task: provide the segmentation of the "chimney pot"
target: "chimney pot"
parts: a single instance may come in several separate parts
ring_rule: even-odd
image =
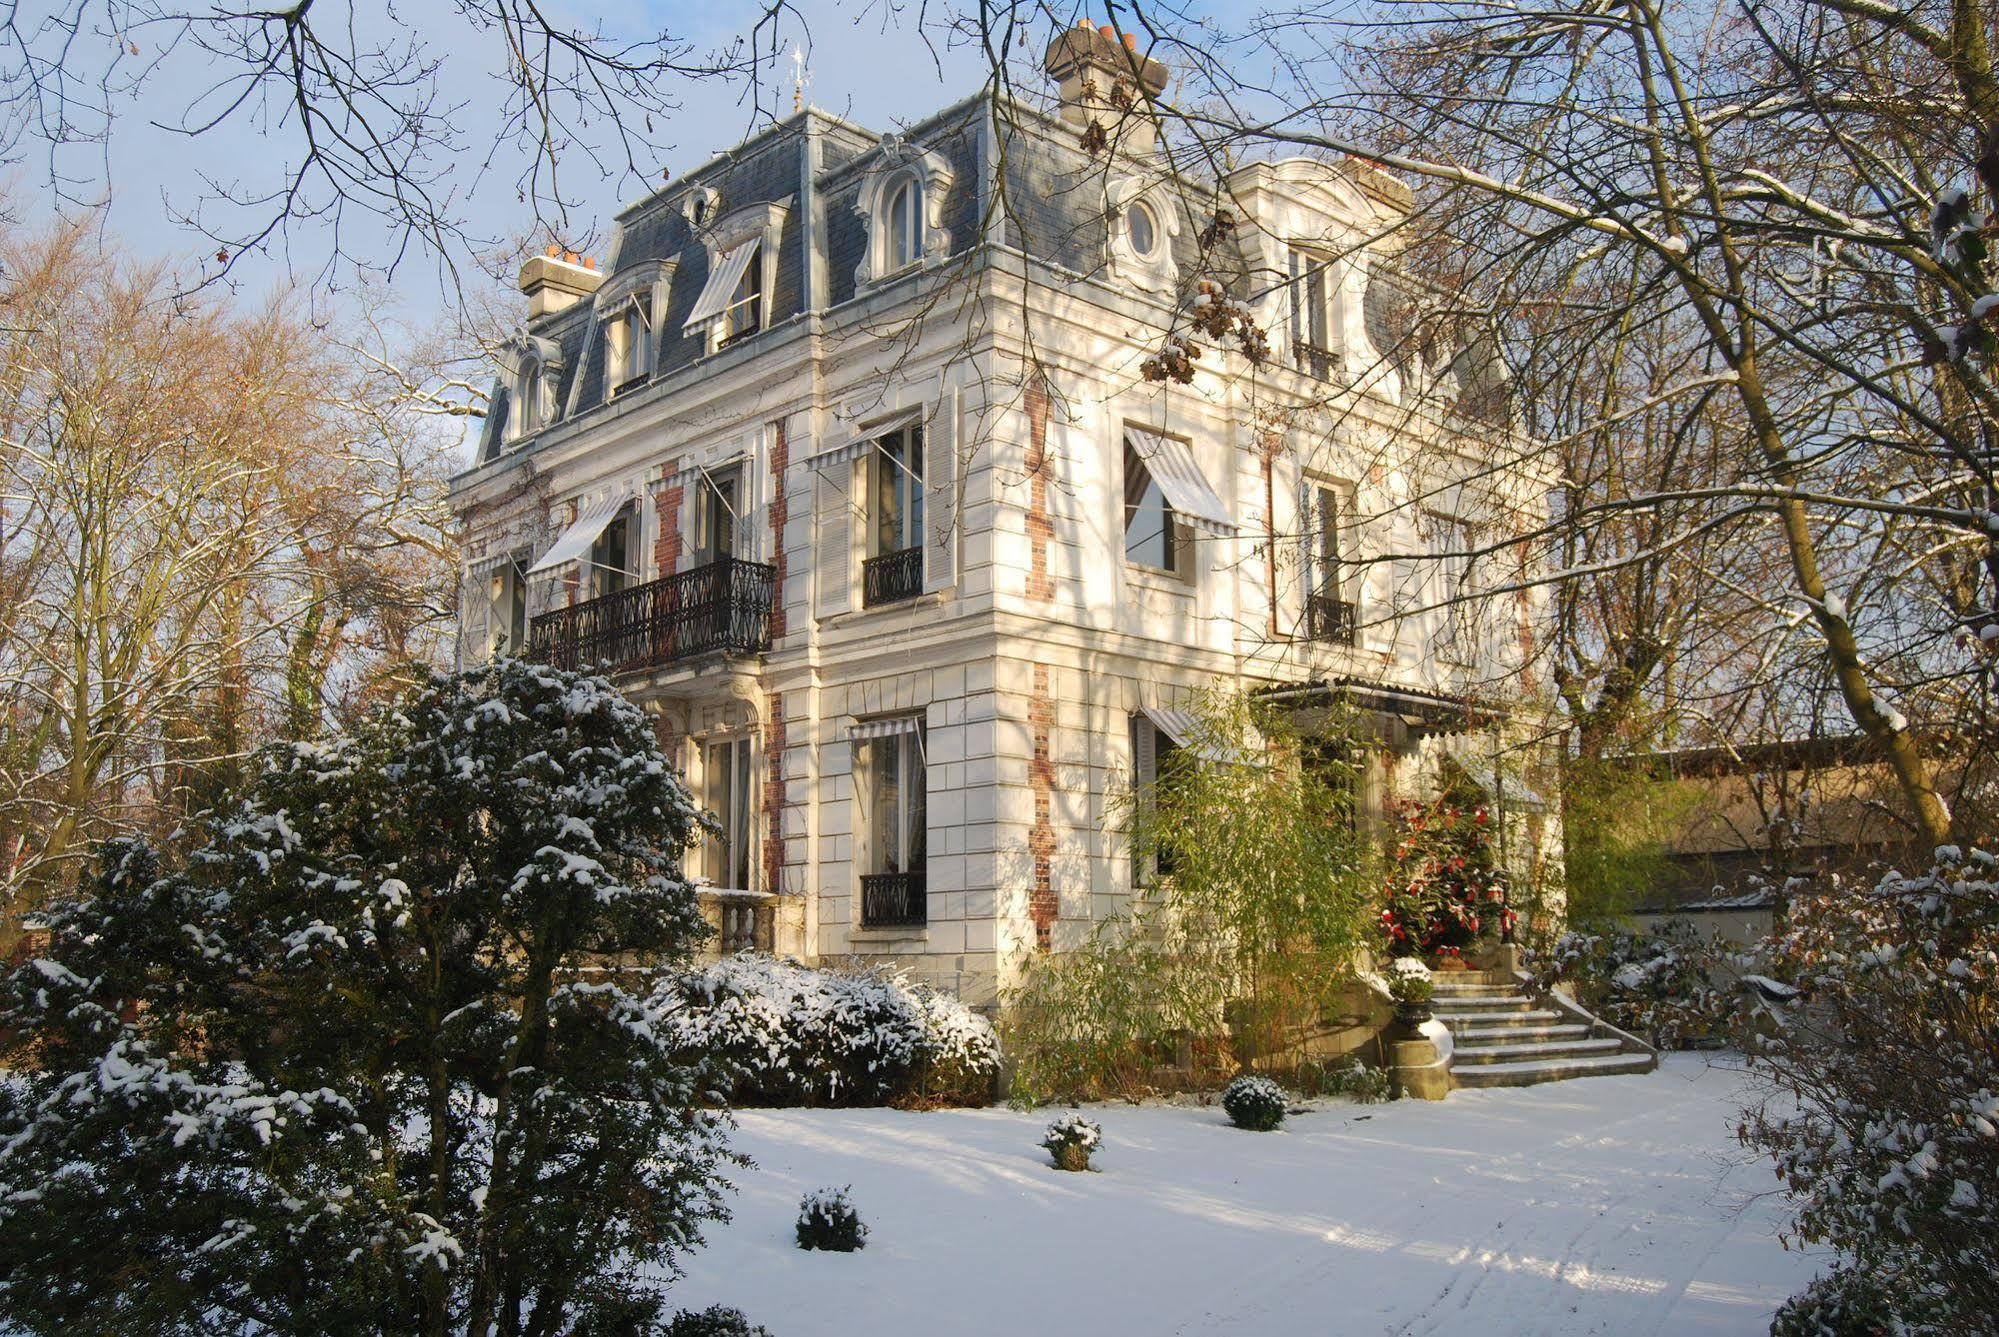
[[[1122,35],[1122,40],[1125,47],[1129,50],[1136,51],[1136,34],[1127,32]]]
[[[1098,31],[1100,35],[1107,39],[1115,40],[1116,34],[1114,27],[1108,24],[1099,25]]]

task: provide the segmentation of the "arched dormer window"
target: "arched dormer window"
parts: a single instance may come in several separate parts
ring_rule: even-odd
[[[648,384],[657,365],[658,323],[675,267],[674,261],[647,260],[625,267],[606,280],[595,295],[597,337],[602,340],[602,398],[607,401]]]
[[[502,349],[502,358],[507,377],[507,402],[502,440],[509,445],[525,440],[547,426],[554,418],[556,388],[565,362],[560,345],[551,339],[517,333]]]
[[[859,288],[894,277],[911,269],[940,263],[950,250],[950,235],[942,220],[944,202],[955,176],[945,156],[890,135],[880,141],[875,162],[863,177],[854,205],[866,228],[868,240],[855,276]]]
[[[1171,196],[1162,189],[1149,189],[1147,183],[1134,178],[1118,178],[1107,184],[1105,203],[1110,270],[1114,277],[1144,291],[1170,293],[1178,283],[1178,268],[1172,252],[1172,240],[1180,234],[1180,212]]]
[[[915,176],[901,176],[891,185],[884,223],[884,239],[885,273],[895,273],[922,258],[923,244],[920,214],[921,187]]]

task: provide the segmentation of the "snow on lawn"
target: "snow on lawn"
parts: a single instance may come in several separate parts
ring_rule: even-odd
[[[1675,1055],[1657,1073],[1454,1093],[1445,1103],[1329,1104],[1265,1135],[1234,1130],[1218,1108],[1101,1106],[1091,1110],[1105,1131],[1094,1174],[1060,1173],[1037,1145],[1053,1112],[744,1111],[737,1143],[758,1165],[739,1174],[733,1223],[715,1229],[670,1297],[670,1308],[734,1303],[779,1337],[863,1333],[873,1337],[941,1337],[1009,1331],[1057,1334],[1579,1334],[1762,1334],[1774,1309],[1818,1269],[1818,1256],[1783,1251],[1775,1236],[1783,1211],[1772,1174],[1734,1144],[1741,1077],[1701,1056]],[[865,1252],[845,1256],[796,1249],[792,1226],[804,1191],[845,1184],[871,1232]]]

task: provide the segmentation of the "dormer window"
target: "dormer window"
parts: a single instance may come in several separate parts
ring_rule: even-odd
[[[955,177],[947,158],[890,134],[881,141],[875,163],[861,181],[853,206],[866,227],[868,240],[855,275],[857,286],[863,287],[899,276],[910,270],[939,263],[950,250],[950,236],[942,221],[943,204]]]
[[[923,251],[920,206],[921,189],[914,177],[901,177],[891,188],[886,212],[884,242],[887,273],[893,273],[921,259]]]
[[[643,384],[650,377],[653,365],[652,325],[649,300],[643,296],[636,296],[621,306],[608,325],[607,372],[610,394],[616,395]]]
[[[521,334],[508,341],[500,355],[505,376],[506,399],[493,449],[525,441],[554,420],[556,389],[563,366],[561,347],[551,339]]]
[[[525,359],[517,377],[513,397],[510,436],[517,438],[532,434],[542,426],[543,372],[538,361]]]
[[[711,353],[769,327],[772,317],[770,306],[777,257],[784,223],[792,200],[788,199],[746,206],[715,222],[702,236],[708,253],[708,273],[683,328],[686,334],[704,338]]]
[[[1287,248],[1287,305],[1293,362],[1304,373],[1324,380],[1340,366],[1339,353],[1332,347],[1334,276],[1331,258],[1302,247]]]
[[[1159,241],[1159,230],[1156,217],[1150,205],[1141,200],[1131,202],[1126,211],[1126,227],[1132,250],[1137,257],[1143,260],[1150,260],[1156,257]]]

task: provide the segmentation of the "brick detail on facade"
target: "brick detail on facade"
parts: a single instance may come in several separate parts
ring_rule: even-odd
[[[1037,664],[1033,670],[1033,691],[1028,706],[1034,754],[1029,766],[1030,788],[1033,796],[1034,820],[1029,837],[1033,882],[1029,900],[1036,950],[1046,952],[1052,947],[1052,931],[1059,914],[1059,902],[1052,885],[1052,865],[1056,842],[1052,819],[1052,796],[1054,785],[1051,740],[1054,711],[1047,665]]]
[[[657,522],[657,535],[654,546],[655,577],[663,579],[678,572],[683,550],[683,538],[681,528],[681,516],[684,497],[684,486],[676,484],[654,494],[653,501]]]
[[[1026,585],[1026,596],[1031,599],[1053,601],[1054,589],[1049,567],[1049,550],[1054,531],[1049,511],[1049,479],[1053,469],[1047,444],[1050,407],[1050,398],[1045,374],[1038,372],[1026,383],[1025,403],[1029,424],[1029,442],[1026,462],[1030,491],[1026,529],[1030,546],[1030,568]]]
[[[771,501],[768,505],[774,569],[773,594],[769,618],[769,635],[773,641],[783,638],[786,631],[785,585],[788,565],[785,542],[786,525],[788,520],[788,498],[786,492],[786,477],[789,460],[788,426],[785,419],[776,421],[770,456]]]

